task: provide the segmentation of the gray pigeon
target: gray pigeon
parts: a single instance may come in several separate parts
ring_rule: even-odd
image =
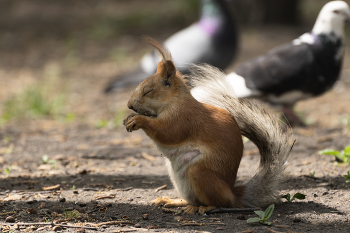
[[[237,50],[237,36],[236,27],[225,0],[201,0],[201,13],[199,21],[176,33],[167,39],[163,44],[170,50],[174,62],[179,71],[186,74],[192,63],[208,63],[221,69],[225,68],[232,62]],[[107,93],[131,86],[135,86],[151,75],[155,73],[159,60],[157,52],[153,51],[143,57],[138,68],[129,73],[121,75],[107,85],[104,92]]]
[[[320,12],[312,31],[303,35],[289,43],[276,47],[265,54],[240,65],[235,69],[235,73],[230,73],[227,77],[231,83],[233,89],[238,97],[252,97],[261,99],[270,103],[281,107],[285,116],[291,125],[303,125],[303,123],[293,111],[293,106],[297,101],[320,95],[329,90],[339,78],[344,55],[344,26],[345,22],[350,20],[350,10],[348,5],[343,1],[331,1],[324,6]],[[192,89],[192,93],[197,96],[196,89]]]

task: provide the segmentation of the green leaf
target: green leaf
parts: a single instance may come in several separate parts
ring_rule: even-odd
[[[331,149],[324,149],[326,150],[322,150],[318,152],[320,155],[324,155],[322,154],[328,155],[332,155],[336,156],[339,155],[339,151]]]
[[[274,210],[274,204],[270,205],[265,211],[265,214],[263,220],[265,220],[269,219],[272,214]]]
[[[270,225],[273,223],[271,222],[263,222],[263,224]]]
[[[260,210],[256,211],[254,211],[256,215],[257,214],[262,220],[265,214],[265,212]]]
[[[290,202],[290,194],[289,193],[280,197],[283,198],[287,199],[288,202]]]
[[[306,195],[300,193],[296,193],[295,195],[294,193],[292,200],[290,201],[292,201],[296,198],[302,200],[300,199],[305,199]]]
[[[350,145],[346,146],[348,147],[345,147],[344,151],[346,154],[350,154]]]
[[[261,219],[259,217],[255,217],[253,218],[249,218],[247,221],[247,223],[253,223],[260,222]]]

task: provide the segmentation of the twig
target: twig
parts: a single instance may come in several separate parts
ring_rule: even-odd
[[[183,223],[179,225],[184,226],[198,226],[213,225],[227,225],[224,223],[220,222],[204,223],[200,223],[190,222],[188,223]]]
[[[261,208],[217,208],[219,209],[214,209],[207,212],[206,212],[207,214],[220,213],[237,213],[248,212],[252,212],[257,210],[261,210]]]
[[[321,178],[308,175],[302,175],[303,177],[310,178],[315,180],[319,180],[329,182],[329,180]]]
[[[159,187],[155,189],[155,192],[157,192],[168,187],[167,186],[166,184],[164,185]]]
[[[86,229],[97,230],[97,228],[95,227],[80,226],[70,225],[61,224],[51,223],[45,222],[47,223],[34,222],[36,223],[1,223],[0,225],[11,225],[9,226],[15,225],[24,226],[41,225],[46,225],[57,226],[69,228],[82,228]]]
[[[109,225],[124,224],[130,224],[134,225],[136,224],[130,221],[122,220],[123,221],[118,220],[117,221],[113,221],[105,222],[97,224],[94,225],[97,227],[104,225]]]

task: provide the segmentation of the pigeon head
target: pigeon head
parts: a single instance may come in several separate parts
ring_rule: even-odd
[[[315,34],[327,33],[326,34],[333,32],[337,37],[341,37],[341,39],[344,35],[344,25],[346,21],[350,21],[350,9],[347,3],[343,1],[332,1],[323,6],[317,18],[316,22],[312,31]]]

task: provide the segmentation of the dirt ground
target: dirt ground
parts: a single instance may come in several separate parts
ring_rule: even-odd
[[[130,5],[123,1],[108,1],[99,5],[92,1],[77,1],[67,10],[64,4],[47,5],[45,0],[35,4],[22,1],[3,1],[0,5],[0,39],[0,104],[4,103],[7,99],[22,92],[29,86],[44,82],[47,77],[53,76],[57,79],[54,84],[57,89],[63,90],[68,100],[64,109],[67,113],[74,112],[75,118],[72,122],[63,121],[50,116],[31,119],[17,119],[4,123],[0,128],[0,232],[30,231],[99,232],[350,232],[350,183],[346,183],[343,177],[350,169],[349,165],[336,163],[334,157],[318,154],[319,150],[330,148],[341,150],[350,143],[350,47],[349,35],[347,41],[347,52],[341,79],[331,91],[320,97],[298,103],[296,108],[308,124],[307,128],[294,128],[294,135],[297,140],[288,165],[288,178],[281,188],[281,194],[293,194],[298,192],[306,195],[305,199],[277,204],[271,218],[272,226],[247,224],[246,219],[257,216],[250,211],[242,214],[232,213],[187,216],[180,213],[178,208],[173,212],[166,212],[160,207],[151,206],[150,201],[158,197],[166,196],[179,198],[170,181],[160,153],[150,139],[141,131],[129,133],[120,124],[120,120],[129,113],[125,106],[131,90],[106,96],[101,92],[108,81],[116,75],[132,68],[148,47],[138,39],[140,34],[148,33],[135,26],[124,34],[110,34],[109,23],[101,15],[108,15],[117,22],[122,19],[112,17],[114,10],[122,14],[127,10],[137,16],[132,8],[140,2],[133,0]],[[234,65],[265,52],[272,47],[295,38],[307,30],[307,26],[293,27],[271,26],[267,27],[241,27],[241,50],[235,62],[227,71],[233,70]],[[245,150],[239,173],[239,183],[248,180],[257,169],[259,158],[256,147],[249,141],[245,143]],[[161,41],[194,19],[189,17],[170,29],[160,25],[161,34],[153,27],[149,34]],[[142,10],[146,11],[158,2],[153,0]],[[95,28],[105,27],[106,33]],[[176,21],[176,16],[170,16],[169,20]],[[10,216],[16,224],[9,223]],[[277,111],[265,105],[270,111]]]

